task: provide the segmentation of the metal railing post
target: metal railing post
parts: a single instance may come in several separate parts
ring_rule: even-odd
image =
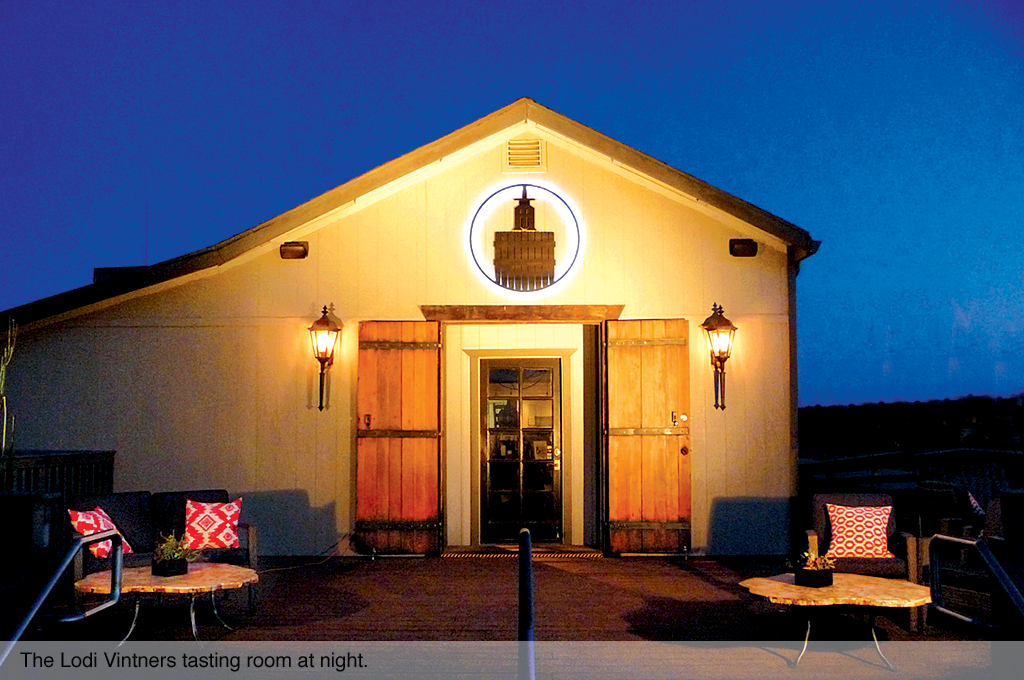
[[[43,605],[50,594],[72,562],[79,551],[86,545],[108,539],[112,539],[111,566],[111,585],[109,597],[99,604],[84,612],[77,612],[58,618],[59,622],[77,621],[110,607],[120,600],[123,565],[123,547],[120,534],[115,528],[86,536],[76,536],[72,541],[71,546],[46,584],[7,642],[0,650],[0,666],[1,666]]]
[[[532,564],[532,543],[529,529],[523,528],[519,533],[518,574],[519,578],[518,605],[518,680],[535,680],[534,623],[533,573]]]
[[[962,538],[937,533],[932,539],[929,545],[931,572],[930,585],[934,600],[936,594],[941,592],[941,561],[937,557],[936,552],[941,543],[950,543],[974,548],[1011,603],[1018,616],[1024,619],[1024,596],[992,551],[987,538]],[[932,608],[961,620],[973,623],[978,623],[977,619],[951,610],[944,606],[944,599],[937,603],[933,601]]]

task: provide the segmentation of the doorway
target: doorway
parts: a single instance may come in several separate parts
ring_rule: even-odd
[[[522,527],[528,528],[534,541],[560,541],[562,537],[562,471],[561,366],[558,358],[525,358],[481,359],[480,439],[481,445],[481,541],[487,543],[515,542]]]

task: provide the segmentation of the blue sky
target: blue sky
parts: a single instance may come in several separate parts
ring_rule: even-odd
[[[364,172],[525,96],[801,226],[824,244],[798,278],[800,401],[805,405],[1017,394],[1024,386],[1024,3],[1007,1],[827,2],[469,2],[146,2],[79,3],[0,0],[0,257],[0,310],[90,283],[93,267],[150,264],[203,248],[250,228]]]

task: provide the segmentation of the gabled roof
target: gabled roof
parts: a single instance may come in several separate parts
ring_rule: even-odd
[[[115,301],[122,296],[224,264],[255,248],[269,243],[311,220],[347,204],[396,180],[517,124],[530,122],[577,143],[762,230],[778,238],[789,247],[790,255],[797,262],[815,253],[819,245],[807,232],[793,224],[541,105],[528,98],[521,98],[509,105],[437,140],[374,169],[259,225],[210,247],[146,267],[125,268],[124,274],[106,277],[89,285],[16,307],[0,314],[0,326],[6,327],[8,318],[13,318],[23,327],[44,320],[87,311],[89,307]]]

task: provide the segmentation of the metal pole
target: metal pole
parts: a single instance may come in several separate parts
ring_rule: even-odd
[[[528,529],[522,528],[519,534],[519,559],[518,566],[519,570],[518,619],[518,680],[535,680],[534,625],[532,551],[531,535]]]

